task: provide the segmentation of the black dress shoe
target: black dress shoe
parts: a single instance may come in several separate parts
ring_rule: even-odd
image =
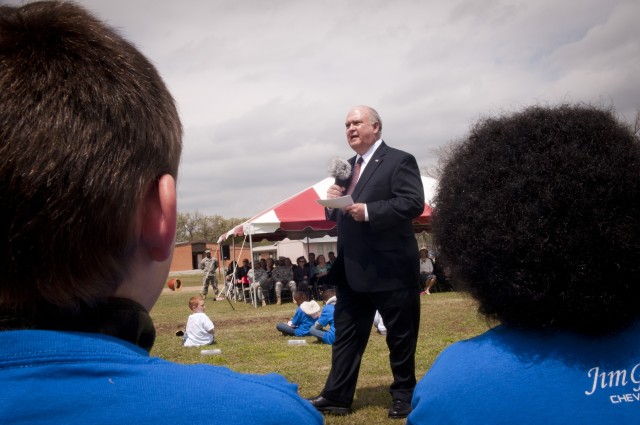
[[[320,395],[316,397],[307,399],[318,411],[323,412],[327,412],[336,415],[346,415],[352,413],[351,404],[337,402],[327,399]]]
[[[394,399],[392,405],[388,411],[388,417],[396,419],[406,418],[412,409],[410,403],[399,399]]]

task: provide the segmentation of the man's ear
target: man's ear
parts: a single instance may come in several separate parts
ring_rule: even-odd
[[[374,125],[374,134],[377,134],[379,136],[381,132],[380,123],[376,122],[372,125]]]
[[[152,260],[160,262],[166,260],[171,256],[175,239],[176,227],[176,190],[174,177],[168,174],[165,174],[152,183],[148,189],[143,201],[142,210],[141,236],[142,242]]]

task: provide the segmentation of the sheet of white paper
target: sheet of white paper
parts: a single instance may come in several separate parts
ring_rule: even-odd
[[[349,206],[353,204],[353,200],[350,194],[342,197],[330,199],[320,199],[316,201],[323,206],[329,208],[343,208]]]

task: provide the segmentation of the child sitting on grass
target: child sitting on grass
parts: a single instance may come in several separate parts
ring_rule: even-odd
[[[320,342],[332,345],[335,339],[334,315],[335,305],[337,299],[335,289],[328,289],[323,292],[324,307],[322,308],[322,312],[315,325],[310,330],[310,334],[317,337]],[[328,325],[329,326],[328,330],[323,329]]]
[[[292,297],[298,306],[292,319],[286,323],[278,323],[275,328],[285,336],[306,336],[310,335],[309,331],[314,325],[320,314],[320,307],[316,301],[308,301],[309,297],[307,291],[296,291]]]
[[[193,347],[206,345],[210,345],[214,343],[214,324],[204,312],[205,308],[205,301],[199,296],[192,296],[189,301],[189,306],[192,312],[188,319],[184,336],[184,347]]]

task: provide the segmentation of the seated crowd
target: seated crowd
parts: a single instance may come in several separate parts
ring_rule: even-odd
[[[316,257],[314,253],[309,253],[309,262],[302,256],[298,257],[295,264],[288,257],[279,257],[276,261],[272,258],[261,259],[252,264],[248,259],[243,259],[241,266],[234,261],[230,261],[227,268],[225,282],[227,289],[226,293],[241,298],[239,292],[246,287],[255,293],[258,301],[263,307],[270,303],[281,304],[284,296],[289,295],[292,299],[298,288],[302,285],[307,288],[309,300],[321,300],[323,291],[330,287],[324,282],[332,264],[321,254]],[[328,252],[328,258],[335,259],[334,252]]]

